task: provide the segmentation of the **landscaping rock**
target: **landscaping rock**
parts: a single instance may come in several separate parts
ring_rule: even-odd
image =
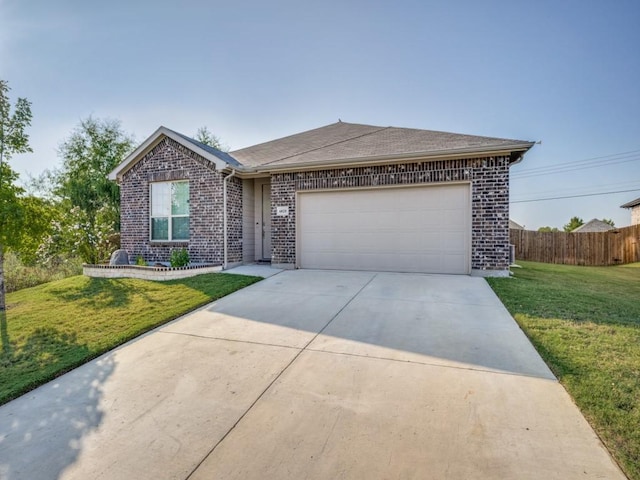
[[[119,265],[129,265],[129,259],[127,251],[123,249],[115,250],[111,255],[109,264],[110,266]]]

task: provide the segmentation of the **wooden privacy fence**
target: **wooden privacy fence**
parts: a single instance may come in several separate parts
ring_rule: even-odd
[[[601,266],[631,263],[640,261],[640,224],[604,232],[573,233],[561,232],[542,232],[510,229],[510,241],[515,247],[515,254],[516,260],[527,260],[548,263],[595,266]]]

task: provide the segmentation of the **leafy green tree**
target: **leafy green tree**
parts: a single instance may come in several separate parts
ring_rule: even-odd
[[[544,226],[545,227],[540,227],[538,230],[538,232],[557,232],[560,230],[556,227]]]
[[[228,151],[228,146],[223,145],[219,137],[210,132],[206,126],[204,126],[199,128],[195,135],[194,139],[204,144],[212,147],[222,151]]]
[[[86,263],[97,263],[105,259],[105,249],[118,248],[119,243],[117,234],[120,226],[120,202],[118,185],[106,177],[134,148],[134,140],[132,136],[124,132],[119,121],[110,119],[102,120],[89,117],[81,122],[71,134],[61,145],[58,152],[63,165],[58,171],[49,171],[35,179],[31,179],[30,188],[46,198],[54,198],[58,203],[62,215],[60,221],[52,223],[52,230],[39,249],[39,257],[41,261],[53,261],[54,257],[79,255]],[[51,183],[55,184],[53,190],[49,187]]]
[[[59,205],[49,200],[31,195],[20,197],[22,213],[23,224],[30,227],[21,229],[18,241],[19,245],[12,249],[18,256],[21,262],[27,265],[32,265],[38,261],[38,254],[39,248],[43,241],[51,234],[54,222],[58,220],[62,215]]]
[[[50,235],[48,235],[39,247],[38,252],[39,261],[44,264],[57,264],[71,256],[79,256],[84,263],[95,264],[107,261],[112,251],[118,248],[119,242],[119,236],[113,229],[114,206],[104,205],[91,217],[77,205],[52,222]]]
[[[603,222],[608,224],[612,227],[615,227],[615,224],[613,220],[612,219],[608,219],[604,218],[602,220]]]
[[[32,116],[30,102],[24,98],[18,98],[12,113],[8,93],[10,89],[6,81],[0,79],[0,313],[3,317],[6,309],[4,273],[4,255],[6,248],[18,245],[23,236],[20,233],[30,226],[24,224],[24,210],[20,198],[24,190],[16,185],[18,174],[12,170],[7,162],[14,155],[33,151],[29,145],[29,138],[25,131],[31,122]]]
[[[133,137],[123,132],[119,120],[101,120],[90,117],[81,122],[71,135],[60,146],[59,155],[63,161],[62,169],[57,173],[57,187],[54,192],[64,201],[69,201],[70,208],[78,207],[90,217],[92,219],[103,206],[110,206],[115,214],[114,222],[119,229],[119,188],[116,183],[108,180],[107,175],[132,151],[134,144]]]
[[[580,218],[576,216],[575,216],[570,219],[569,223],[568,223],[563,226],[563,230],[566,232],[570,232],[583,225],[584,221]]]

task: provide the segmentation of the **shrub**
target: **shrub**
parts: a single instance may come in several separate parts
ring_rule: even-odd
[[[190,260],[188,251],[184,248],[180,249],[176,249],[172,250],[170,257],[170,263],[171,267],[183,267],[188,265]]]
[[[139,266],[147,266],[148,264],[142,255],[138,255],[136,258],[135,264]]]
[[[26,288],[76,275],[82,274],[82,263],[80,259],[76,258],[72,258],[56,257],[54,261],[50,261],[46,266],[38,264],[30,265],[25,265],[20,258],[15,252],[7,252],[5,256],[5,283],[7,292],[11,292]]]

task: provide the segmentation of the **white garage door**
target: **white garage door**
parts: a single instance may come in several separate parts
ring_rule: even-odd
[[[466,274],[470,273],[470,238],[471,226],[470,203],[470,186],[466,184],[451,185],[312,192],[298,192],[298,241],[299,267],[304,268]]]

